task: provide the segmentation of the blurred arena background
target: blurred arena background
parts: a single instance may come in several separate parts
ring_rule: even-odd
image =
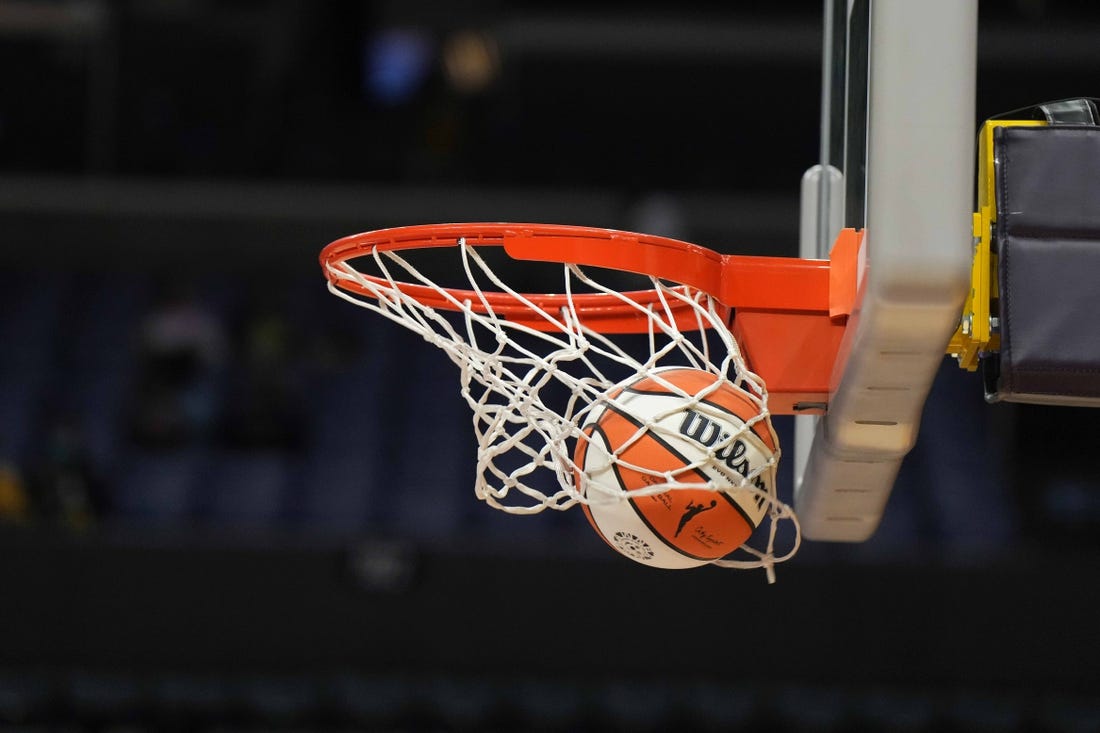
[[[459,220],[539,221],[613,227],[673,236],[726,252],[795,255],[799,177],[819,156],[821,2],[752,3],[561,2],[311,2],[307,0],[0,0],[0,660],[0,731],[806,730],[1100,731],[1100,475],[1095,462],[1095,411],[983,403],[979,379],[945,362],[879,533],[864,546],[807,544],[769,588],[760,573],[649,571],[609,552],[577,512],[517,519],[492,512],[472,495],[474,442],[452,364],[425,344],[328,294],[315,259],[322,245],[342,235],[385,226]],[[1097,93],[1100,5],[1082,0],[1010,0],[981,4],[978,119],[1048,99]]]

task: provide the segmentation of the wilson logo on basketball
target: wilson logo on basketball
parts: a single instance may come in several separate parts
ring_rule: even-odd
[[[692,410],[686,410],[678,431],[684,436],[708,448],[721,445],[714,453],[715,458],[743,477],[749,476],[754,470],[747,456],[748,447],[744,440],[739,438],[731,442],[732,432],[727,431],[722,424]],[[766,491],[766,484],[762,476],[758,474],[750,481],[751,485],[762,491]],[[763,495],[755,495],[754,500],[759,509],[767,502]]]

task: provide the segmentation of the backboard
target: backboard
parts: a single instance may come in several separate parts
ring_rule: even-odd
[[[833,370],[827,412],[821,417],[797,416],[795,430],[795,504],[806,539],[855,542],[867,540],[878,526],[902,460],[914,444],[921,413],[967,294],[971,261],[977,16],[977,0],[825,0],[821,124],[821,163],[803,177],[800,240],[801,257],[825,258],[841,227],[863,230],[857,301]]]
[[[670,354],[728,380],[760,379],[758,414],[744,423],[794,412],[794,508],[806,539],[860,543],[875,534],[902,461],[914,444],[922,410],[961,314],[971,275],[977,0],[825,0],[820,162],[803,176],[799,258],[723,255],[694,244],[646,234],[568,225],[486,222],[417,225],[360,233],[331,242],[320,259],[333,293],[415,331],[446,352],[460,369],[464,396],[474,412],[480,462],[475,493],[498,509],[519,514],[566,508],[587,501],[588,470],[580,468],[569,446],[586,439],[578,420],[629,377],[653,371]],[[479,253],[501,249],[510,261],[560,263],[560,284],[521,292],[511,288]],[[403,254],[442,248],[452,248],[466,283],[437,282]],[[735,566],[771,567],[789,556],[773,553],[775,520],[794,516],[773,491],[765,496],[774,510],[766,548],[745,548],[754,558]],[[649,286],[623,291],[592,279],[586,267],[647,276]],[[646,334],[645,355],[635,359],[607,335]],[[571,398],[543,401],[538,392],[547,384],[566,385]],[[526,479],[547,468],[557,480],[547,492]],[[645,485],[650,494],[684,487],[672,480]],[[689,326],[701,331],[697,347],[683,334]],[[519,506],[502,502],[510,495],[532,500]],[[617,500],[634,501],[634,495],[621,486]],[[721,350],[708,346],[715,333],[723,340]]]

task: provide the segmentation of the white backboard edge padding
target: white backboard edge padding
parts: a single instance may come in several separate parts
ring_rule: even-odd
[[[803,472],[796,465],[795,505],[806,539],[855,542],[866,541],[877,528],[902,460],[915,442],[923,405],[957,323],[969,284],[973,187],[977,18],[977,0],[873,0],[871,16],[866,228],[860,302],[852,316],[835,368],[827,415],[819,419]]]

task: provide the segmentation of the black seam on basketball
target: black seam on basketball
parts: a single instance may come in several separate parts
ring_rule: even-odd
[[[643,423],[627,413],[612,402],[607,402],[605,406],[605,410],[600,419],[607,414],[607,410],[611,410],[637,428],[645,427]],[[657,434],[647,430],[647,436],[663,447],[678,458],[686,463],[692,463],[689,459]],[[741,432],[746,436],[761,442],[753,446],[762,453],[769,452],[758,436],[750,430],[746,433]],[[758,526],[751,521],[738,504],[725,491],[720,492],[734,503],[751,526]],[[713,477],[699,469],[692,469],[695,474],[707,481],[714,481]],[[611,443],[606,433],[600,431],[606,444],[610,448]],[[676,396],[666,393],[648,393],[642,392],[641,394]],[[731,487],[731,490],[750,491],[743,487]],[[598,422],[594,425],[598,426]]]
[[[678,554],[694,559],[708,562],[716,558],[694,554],[674,544],[662,535],[649,521],[632,496],[628,496],[628,503],[642,522],[653,534],[657,539]],[[677,458],[686,463],[692,462],[658,436],[648,432],[647,435]],[[607,403],[607,408],[638,428],[644,427],[643,423],[626,414],[613,403]],[[629,491],[619,471],[619,465],[617,461],[613,461],[611,465],[617,482],[622,490]],[[707,482],[713,480],[698,469],[691,470]],[[601,429],[601,434],[609,449],[612,443]],[[739,512],[746,520],[750,527],[755,526],[744,516],[744,511],[737,507]]]
[[[591,444],[591,437],[597,428],[596,424],[584,426],[581,431],[583,435],[587,436],[587,439],[583,438],[578,439],[579,444],[577,448],[574,452],[579,453],[576,457],[580,459],[574,462],[583,474],[584,470],[584,464],[586,460],[588,450]]]
[[[755,530],[758,524],[753,522],[739,502],[734,499],[727,491],[717,492],[737,511],[746,522],[747,526]]]
[[[581,505],[586,511],[591,522],[596,528],[598,533],[605,543],[617,551],[622,552],[612,542],[611,538],[607,536],[589,505]],[[613,453],[609,436],[597,425],[593,425],[586,428],[591,430],[590,438],[598,433],[602,440],[605,451],[609,455]],[[617,463],[612,461],[610,465],[615,476],[616,481],[622,490],[627,491],[623,480],[618,471]],[[658,539],[664,541],[660,534],[638,511],[637,506],[632,506],[643,522]],[[583,472],[588,473],[583,462],[579,465]],[[586,457],[588,449],[592,446],[590,441],[585,449]],[[673,549],[678,551],[678,547]]]
[[[693,462],[681,453],[657,434],[647,429],[646,435],[686,464]],[[645,424],[625,412],[613,403],[608,403],[607,408],[624,419],[637,428],[644,428]],[[692,469],[693,472],[705,481],[710,481],[713,479],[705,473],[698,469]],[[604,434],[605,439],[610,448],[611,443]]]
[[[628,503],[642,523],[644,524],[659,541],[677,554],[701,561],[710,561],[716,558],[696,555],[676,545],[669,540],[651,524],[647,517],[637,504],[634,498],[631,495],[628,499]],[[628,491],[619,472],[619,468],[617,463],[612,463],[612,469],[615,474],[616,479],[620,486],[624,491]]]
[[[578,451],[583,451],[583,455],[577,465],[582,474],[587,474],[585,466],[588,451],[591,447],[591,439],[598,431],[605,445],[609,448],[610,442],[607,435],[595,425],[590,425],[582,428],[582,433],[587,434],[590,440],[584,440],[584,448],[578,447]],[[610,538],[605,535],[590,507],[587,503],[581,503],[581,509],[601,540],[611,548],[617,552],[619,551],[612,542]],[[584,494],[587,499],[588,495],[587,489]]]
[[[695,399],[700,404],[704,404],[718,411],[736,418],[741,421],[743,427],[737,431],[746,435],[750,435],[761,443],[760,447],[766,449],[766,445],[761,437],[757,435],[753,427],[745,427],[748,421],[742,416],[722,406],[707,399],[698,399],[694,396],[690,396],[689,399]],[[625,387],[620,391],[638,395],[643,395],[659,397],[665,396],[685,399],[683,395],[673,391],[665,390],[656,392],[647,390],[639,390],[629,387]]]
[[[741,421],[742,425],[735,434],[751,439],[754,443],[754,447],[762,453],[774,453],[755,430],[755,426],[746,428],[746,420],[739,415],[719,405],[704,399],[697,402],[710,406],[716,410],[732,416]],[[624,391],[628,391],[634,394],[655,397],[674,397],[684,399],[681,395],[670,391],[654,392],[624,388]],[[633,424],[642,427],[641,423],[631,420]],[[608,402],[604,405],[609,407],[613,402]],[[606,414],[605,410],[600,419]]]

